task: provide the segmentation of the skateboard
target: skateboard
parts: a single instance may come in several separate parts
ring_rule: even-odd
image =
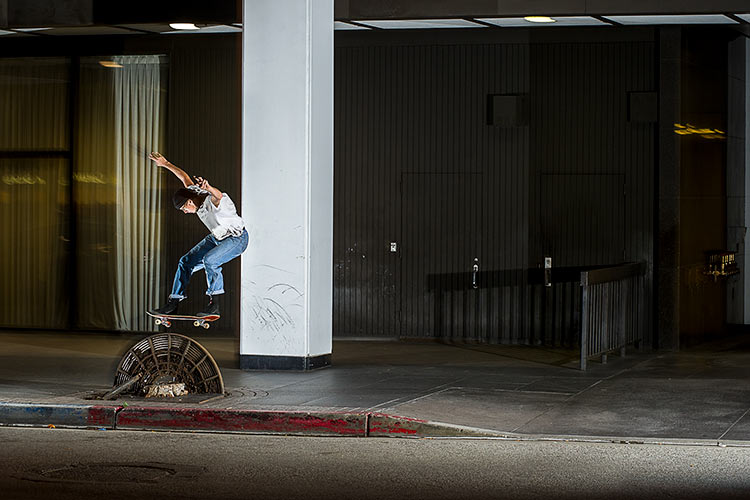
[[[221,315],[213,315],[200,317],[191,315],[161,315],[147,311],[147,314],[155,318],[155,324],[164,326],[165,328],[169,328],[173,321],[193,321],[193,325],[196,327],[202,327],[206,329],[210,328],[210,323],[219,319]]]

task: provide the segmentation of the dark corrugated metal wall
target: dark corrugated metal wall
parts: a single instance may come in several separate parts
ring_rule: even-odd
[[[562,228],[567,242],[583,237],[593,243],[606,241],[600,231],[613,221],[623,220],[619,238],[595,248],[568,245],[552,257],[557,262],[584,265],[609,260],[614,247],[624,245],[624,260],[652,260],[654,125],[627,123],[627,91],[655,90],[653,42],[448,44],[445,34],[439,44],[368,43],[365,37],[352,44],[337,42],[335,65],[334,335],[340,337],[443,337],[494,343],[570,343],[570,337],[558,332],[574,329],[576,318],[567,311],[542,320],[536,303],[548,294],[562,312],[579,299],[577,286],[559,285],[543,293],[528,285],[528,269],[541,264],[546,243],[553,235],[543,232],[544,214],[580,213],[590,205],[560,206],[572,200],[607,201],[607,211],[598,211],[594,221],[578,220]],[[488,126],[488,99],[492,95],[528,95],[526,126]],[[471,287],[473,256],[479,259],[481,282],[476,290]],[[544,183],[555,187],[554,204],[542,192]],[[617,182],[623,184],[623,194],[614,201],[611,196]],[[391,252],[390,242],[398,243],[397,252]]]
[[[163,153],[174,163],[193,176],[203,176],[214,186],[229,194],[240,212],[241,210],[240,173],[241,152],[240,145],[240,117],[241,99],[239,83],[239,38],[231,36],[214,36],[209,40],[202,36],[175,41],[170,51],[170,72],[167,151]],[[170,206],[167,212],[167,240],[168,254],[165,298],[169,291],[179,258],[208,234],[204,225],[194,216],[186,216]],[[215,323],[210,330],[216,334],[235,335],[239,327],[237,320],[224,322],[224,318],[239,318],[240,262],[236,259],[222,266],[226,293],[221,303],[222,321]],[[201,270],[192,277],[188,290],[188,298],[180,307],[187,312],[194,312],[205,306],[206,277]],[[165,198],[171,206],[172,192],[182,185],[166,171]]]

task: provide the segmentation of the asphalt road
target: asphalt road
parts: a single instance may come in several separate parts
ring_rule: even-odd
[[[46,498],[173,499],[213,498],[218,499],[344,499],[553,498],[559,499],[614,498],[750,498],[750,447],[617,444],[456,439],[452,440],[284,437],[223,434],[172,433],[16,428],[0,428],[0,498],[5,500]]]

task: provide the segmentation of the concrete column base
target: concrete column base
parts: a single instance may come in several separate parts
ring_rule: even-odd
[[[331,354],[326,354],[315,356],[285,356],[263,355],[248,355],[240,354],[240,369],[245,370],[280,370],[303,371],[314,370],[327,367],[331,365]]]

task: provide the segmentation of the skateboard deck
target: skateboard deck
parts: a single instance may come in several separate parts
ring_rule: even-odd
[[[202,327],[206,329],[210,328],[210,323],[219,319],[221,315],[213,315],[200,317],[192,315],[161,315],[147,311],[147,314],[155,318],[155,324],[164,326],[165,328],[169,328],[173,321],[192,321],[195,327]]]

